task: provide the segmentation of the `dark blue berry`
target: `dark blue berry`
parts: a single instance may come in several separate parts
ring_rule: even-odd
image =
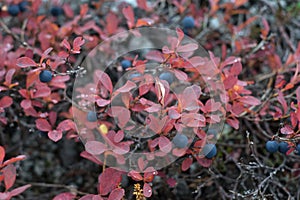
[[[51,8],[50,12],[52,16],[56,17],[63,14],[63,12],[64,12],[62,8],[57,6],[55,6]]]
[[[185,29],[189,29],[194,28],[195,24],[194,18],[190,16],[185,17],[182,21],[182,24],[184,28]]]
[[[89,111],[87,115],[87,120],[90,122],[96,122],[97,120],[97,113],[93,111]]]
[[[267,151],[271,153],[274,153],[278,151],[279,146],[277,141],[267,141],[266,145],[265,146]]]
[[[131,62],[128,60],[122,60],[121,63],[122,68],[125,69],[129,68],[131,66]]]
[[[278,149],[280,153],[286,154],[286,152],[290,149],[287,142],[280,142],[279,145],[279,149]]]
[[[52,79],[52,72],[48,70],[44,70],[40,72],[39,77],[40,81],[44,83],[47,83],[51,81]]]
[[[18,5],[9,5],[8,9],[8,13],[12,16],[17,16],[19,14],[20,10]]]
[[[185,148],[188,144],[188,137],[186,135],[182,134],[175,134],[177,135],[173,138],[172,142],[174,143],[175,147],[180,148]]]
[[[168,72],[164,72],[160,74],[159,79],[164,80],[168,82],[170,84],[174,81],[174,77],[172,73]]]
[[[18,4],[18,5],[21,12],[23,12],[27,10],[28,2],[27,1],[23,1]]]
[[[300,155],[300,144],[297,144],[296,149],[297,153],[295,154]]]
[[[213,144],[206,144],[203,148],[202,153],[204,154],[206,158],[210,159],[216,156],[217,154],[217,149],[215,145]]]

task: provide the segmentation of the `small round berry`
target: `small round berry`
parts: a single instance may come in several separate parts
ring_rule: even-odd
[[[183,24],[184,29],[190,29],[194,28],[195,24],[194,18],[190,16],[186,16],[182,21],[182,26]]]
[[[287,142],[283,142],[283,141],[279,143],[279,149],[278,149],[280,153],[286,154],[286,152],[290,149],[288,143]]]
[[[90,122],[96,122],[97,120],[97,113],[93,111],[89,111],[87,115],[87,120]]]
[[[217,154],[217,149],[215,145],[213,144],[206,144],[203,148],[202,153],[204,154],[206,158],[210,159],[216,156]]]
[[[164,72],[160,74],[159,79],[164,80],[168,82],[170,84],[174,81],[174,77],[172,73],[168,72]]]
[[[18,4],[18,5],[21,12],[23,12],[27,10],[28,2],[27,1],[23,1]]]
[[[188,144],[188,137],[186,135],[182,134],[175,134],[177,135],[173,138],[172,142],[174,143],[175,147],[180,148],[185,148]]]
[[[51,8],[50,12],[52,16],[56,17],[63,14],[63,12],[64,12],[62,8],[58,6],[55,6]]]
[[[121,63],[122,68],[125,69],[129,68],[131,66],[131,62],[128,60],[122,60]]]
[[[52,79],[52,72],[48,70],[44,70],[40,72],[39,77],[40,81],[44,83],[47,83],[51,81]]]
[[[12,16],[17,16],[19,14],[20,10],[18,5],[9,5],[8,9],[8,13]]]
[[[265,146],[267,151],[271,153],[274,153],[278,151],[279,146],[277,141],[267,141],[266,145]]]
[[[295,154],[300,155],[300,144],[297,144],[296,149],[297,153]]]

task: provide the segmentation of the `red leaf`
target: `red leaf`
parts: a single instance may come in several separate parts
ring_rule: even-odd
[[[110,104],[111,101],[109,100],[103,99],[100,99],[96,100],[97,105],[100,107],[104,107],[109,104]]]
[[[52,141],[56,142],[62,138],[62,131],[58,130],[53,130],[48,132],[48,136]]]
[[[117,188],[113,190],[110,194],[108,198],[108,200],[121,200],[122,198],[125,194],[125,190],[120,188]]]
[[[79,199],[80,200],[103,200],[103,198],[99,195],[88,194],[84,196]]]
[[[159,139],[159,146],[160,150],[166,153],[170,152],[172,149],[172,144],[168,138],[164,136],[160,136]]]
[[[122,12],[125,17],[127,21],[127,24],[130,30],[132,27],[133,29],[135,21],[134,14],[133,10],[131,6],[125,6],[122,10]]]
[[[296,90],[296,96],[298,107],[300,104],[300,85]]]
[[[115,134],[114,138],[114,142],[118,143],[122,141],[124,137],[124,132],[121,130],[120,130]]]
[[[153,19],[149,18],[141,18],[139,19],[138,19],[136,23],[136,27],[149,26],[153,25],[155,21]]]
[[[195,68],[199,66],[199,65],[203,65],[208,61],[205,61],[205,59],[199,56],[195,56],[193,57],[188,60],[191,65]]]
[[[4,96],[0,101],[0,108],[6,108],[12,105],[13,102],[12,98],[8,96]]]
[[[64,192],[66,193],[62,193],[54,197],[53,200],[72,200],[77,197],[76,196],[76,195],[73,194],[69,192]]]
[[[69,18],[73,18],[74,17],[74,13],[73,10],[70,5],[65,3],[66,4],[63,4],[64,15],[68,17]]]
[[[261,103],[262,102],[258,99],[252,96],[244,96],[240,98],[239,97],[239,101],[245,104],[256,106],[256,105],[260,105]]]
[[[284,114],[287,113],[288,106],[283,94],[280,90],[278,93],[278,97],[277,98],[281,105],[282,105],[284,112]]]
[[[181,42],[184,37],[184,33],[180,28],[176,28],[176,32],[178,37],[178,44]]]
[[[62,45],[69,51],[71,50],[71,46],[69,42],[65,39],[62,41]]]
[[[99,184],[99,194],[103,195],[107,195],[109,193],[118,186],[122,179],[122,172],[119,171],[112,168],[108,168],[99,176],[98,180]]]
[[[99,155],[103,153],[103,152],[107,150],[107,149],[106,145],[100,142],[96,141],[89,141],[85,144],[85,148],[87,152],[93,155]]]
[[[35,121],[36,123],[37,130],[38,129],[42,131],[51,131],[52,129],[51,125],[49,123],[46,119],[38,119]]]
[[[141,171],[144,170],[145,166],[146,164],[147,166],[147,161],[144,161],[144,160],[141,156],[138,160],[138,166]]]
[[[174,70],[174,73],[177,79],[184,81],[187,81],[188,77],[188,76],[185,72],[178,70]]]
[[[152,196],[152,190],[151,186],[147,183],[144,183],[143,189],[143,193],[146,198],[147,196],[147,198]]]
[[[198,44],[194,43],[189,43],[191,44],[181,45],[177,48],[178,53],[179,52],[190,52],[195,50],[198,49]]]
[[[146,56],[146,59],[151,60],[152,60],[156,61],[160,63],[164,61],[165,60],[163,55],[160,51],[154,50],[150,51],[146,54],[145,58]]]
[[[118,19],[117,15],[113,14],[115,13],[109,12],[106,17],[106,29],[109,34],[109,35],[113,34],[117,31],[118,27]]]
[[[222,105],[221,104],[220,102],[215,102],[214,99],[209,99],[205,104],[205,106],[200,109],[204,109],[203,112],[214,112],[220,109]]]
[[[80,156],[93,162],[99,165],[103,165],[104,164],[93,155],[87,152],[88,151],[84,151],[80,153]]]
[[[127,108],[120,106],[115,106],[111,107],[111,110],[112,116],[117,118],[118,119],[118,123],[117,125],[122,128],[125,126],[130,119],[130,112]]]
[[[122,155],[128,153],[130,150],[130,145],[135,142],[131,141],[127,141],[125,142],[118,143],[118,144],[114,146],[113,151],[115,153],[119,155]]]
[[[135,83],[131,81],[127,81],[125,85],[118,89],[116,92],[122,92],[120,93],[124,92],[122,93],[128,92],[132,89],[136,87],[136,84]]]
[[[76,130],[76,126],[74,122],[72,120],[68,119],[66,120],[65,120],[59,123],[58,127],[57,125],[57,130],[66,131],[68,131],[72,129],[72,130]]]
[[[88,4],[84,4],[80,5],[80,15],[82,18],[85,14],[86,16],[86,12],[87,13],[89,8]]]
[[[258,16],[254,16],[252,17],[251,17],[245,21],[246,22],[239,24],[241,25],[238,25],[237,29],[238,33],[240,31],[250,24],[258,18]]]
[[[15,69],[11,69],[7,71],[5,78],[5,83],[4,84],[9,87],[10,87],[12,80],[12,78],[16,70]]]
[[[239,127],[239,121],[235,118],[233,119],[226,119],[226,122],[231,126],[237,130]]]
[[[145,0],[137,0],[137,3],[139,8],[144,10],[147,11],[148,10],[147,1]]]
[[[165,124],[165,120],[167,119],[163,118],[163,120],[160,120],[151,114],[147,117],[149,117],[150,121],[149,125],[148,125],[150,129],[154,131],[156,133],[160,133],[162,129]]]
[[[11,159],[7,160],[3,163],[3,167],[4,166],[17,162],[25,159],[27,157],[24,155],[19,155],[19,156],[11,158]]]
[[[132,179],[136,181],[140,181],[143,180],[143,177],[140,175],[141,174],[133,170],[131,170],[128,174],[128,176],[132,178]]]
[[[32,186],[29,184],[28,184],[14,189],[10,192],[11,197],[12,196],[16,196],[20,194],[30,187]]]
[[[183,113],[181,119],[183,124],[184,124],[190,127],[202,127],[200,126],[204,127],[205,125],[206,119],[202,114],[192,113]]]
[[[181,116],[181,114],[177,112],[178,111],[174,109],[170,109],[169,111],[168,109],[168,116],[172,119],[179,119]]]
[[[232,56],[231,56],[227,58],[226,59],[224,62],[223,61],[220,68],[223,69],[223,67],[228,66],[226,65],[231,65],[237,62],[240,62],[241,60],[242,59]]]
[[[141,96],[149,92],[149,91],[152,87],[153,86],[152,82],[148,83],[149,82],[141,84],[139,86],[139,95]]]
[[[182,163],[181,167],[182,171],[184,171],[188,170],[193,162],[193,158],[186,158]]]
[[[175,148],[174,150],[173,148],[172,154],[178,157],[181,157],[185,155],[186,153],[186,149],[185,148],[179,149],[180,148]]]
[[[290,134],[293,134],[294,132],[294,131],[290,126],[286,125],[280,129],[281,133],[284,134],[288,134],[286,135]]]
[[[10,200],[11,196],[9,192],[3,192],[5,193],[0,192],[0,199],[3,200]]]
[[[55,126],[57,118],[57,113],[53,111],[50,111],[48,116],[50,124],[52,127]]]
[[[167,184],[171,187],[175,187],[177,183],[175,179],[173,178],[168,178],[166,182],[167,182]]]
[[[4,176],[4,181],[6,190],[10,189],[13,185],[16,179],[16,169],[14,165],[10,164],[6,166],[2,171],[2,172]]]
[[[34,98],[46,97],[50,96],[51,92],[51,89],[47,86],[38,86],[32,96]]]
[[[76,37],[73,42],[73,48],[72,53],[80,53],[81,46],[85,43],[84,39],[81,37]]]
[[[197,158],[197,162],[202,166],[207,168],[207,167],[211,166],[212,162],[212,159],[202,158]]]
[[[51,47],[47,49],[43,52],[43,53],[40,60],[40,65],[46,57],[47,58],[48,58],[48,54],[54,49]]]
[[[31,58],[27,57],[20,57],[22,58],[18,58],[17,61],[17,66],[21,67],[22,68],[30,67],[33,66],[37,66],[37,65]]]
[[[5,150],[1,145],[0,147],[0,167],[2,165],[5,155]]]
[[[95,79],[96,83],[101,82],[107,90],[111,93],[112,93],[113,87],[110,77],[105,73],[99,70],[96,70],[95,73]]]
[[[242,71],[242,65],[240,61],[235,63],[234,63],[231,68],[230,71],[233,75],[239,75]]]
[[[236,76],[231,75],[227,77],[223,82],[224,86],[226,90],[233,88],[233,87],[237,82],[238,80]]]

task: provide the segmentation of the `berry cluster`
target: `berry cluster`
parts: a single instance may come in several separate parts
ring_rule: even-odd
[[[18,4],[12,4],[8,6],[8,8],[7,12],[12,16],[16,16],[21,12],[25,12],[27,9],[28,3],[27,1],[23,1]]]
[[[278,143],[277,141],[267,141],[265,146],[266,150],[270,153],[274,153],[278,151],[283,154],[286,154],[290,149],[291,148],[287,142],[284,142],[282,141]],[[297,155],[300,155],[300,144],[298,144],[295,149],[296,149]]]
[[[18,4],[10,4],[7,9],[8,14],[15,17],[16,15],[17,17],[20,12],[25,12],[27,9],[29,5],[28,6],[28,1],[23,1]],[[52,6],[50,10],[50,14],[55,17],[57,17],[64,14],[64,11],[62,7],[58,6]]]

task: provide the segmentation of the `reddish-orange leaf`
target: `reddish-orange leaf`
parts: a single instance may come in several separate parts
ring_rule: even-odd
[[[133,29],[135,21],[134,14],[133,10],[131,6],[125,6],[122,10],[122,12],[125,17],[127,21],[127,24],[130,30],[132,27]]]
[[[38,129],[42,131],[48,131],[52,130],[52,128],[48,121],[45,119],[38,119],[35,121],[36,123],[37,130]]]
[[[17,60],[17,66],[22,67],[20,68],[33,67],[38,65],[31,59],[32,58],[27,57],[22,57],[18,59]]]
[[[5,150],[1,145],[0,147],[0,167],[2,165],[5,155]]]
[[[16,179],[16,169],[14,165],[10,164],[11,165],[7,165],[2,171],[2,172],[4,176],[4,182],[6,190],[6,191],[12,187]]]

